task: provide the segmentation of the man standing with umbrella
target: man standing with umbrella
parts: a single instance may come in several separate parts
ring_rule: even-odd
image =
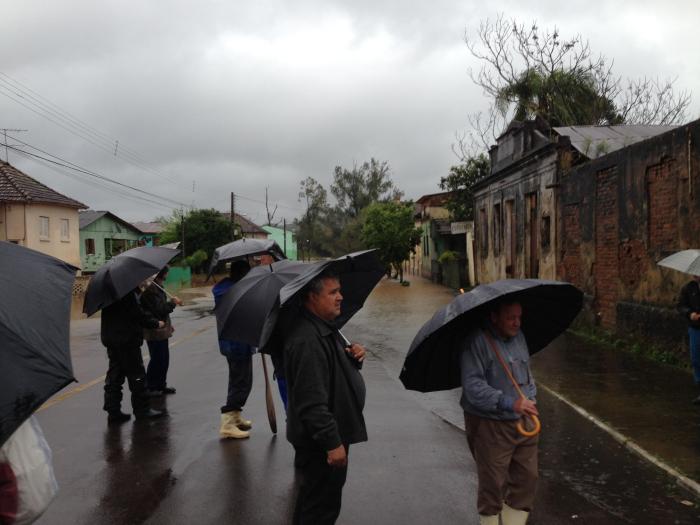
[[[109,364],[104,387],[104,409],[108,414],[108,421],[113,424],[130,420],[130,415],[121,412],[122,386],[126,378],[131,392],[131,402],[135,418],[140,419],[154,418],[164,415],[164,412],[151,409],[146,391],[146,377],[141,350],[144,329],[164,328],[165,323],[156,319],[144,312],[138,301],[137,288],[116,302],[103,308],[101,319],[101,340],[107,351]]]
[[[695,384],[700,388],[700,276],[694,275],[692,280],[690,281],[682,288],[677,308],[688,324],[688,330],[691,360]],[[700,395],[693,400],[693,404],[700,405]]]
[[[300,469],[302,480],[296,502],[293,523],[298,524],[334,524],[340,512],[343,486],[346,480],[349,445],[368,440],[362,412],[365,400],[365,385],[359,370],[365,355],[365,349],[356,343],[347,347],[333,322],[341,313],[342,298],[339,278],[327,271],[313,278],[302,293],[302,304],[298,320],[285,339],[284,348],[285,368],[288,391],[287,438],[296,450],[295,465]]]
[[[536,388],[529,364],[529,353],[526,340],[521,330],[522,307],[518,302],[504,301],[495,304],[489,315],[487,326],[475,330],[467,337],[467,344],[461,355],[462,398],[461,403],[465,416],[465,425],[469,447],[477,466],[478,482],[477,506],[482,524],[499,525],[499,515],[503,525],[525,524],[534,500],[537,477],[537,435],[525,436],[517,429],[518,421],[523,415],[538,416],[535,402]],[[513,379],[517,382],[525,397],[520,396]]]

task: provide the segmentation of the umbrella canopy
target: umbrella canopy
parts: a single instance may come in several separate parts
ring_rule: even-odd
[[[0,289],[2,293],[0,303],[0,387],[0,445],[45,401],[56,392],[74,380],[69,349],[69,334],[72,287],[77,268],[57,259],[17,245],[2,241],[0,245]]]
[[[89,316],[117,301],[133,290],[143,281],[163,269],[181,250],[163,247],[148,247],[144,246],[128,250],[112,258],[99,269],[90,280],[86,293],[83,308],[83,312]]]
[[[266,254],[273,256],[277,260],[287,259],[283,251],[275,241],[267,239],[249,239],[243,238],[219,247],[215,250],[210,263],[209,275],[213,274],[215,268],[219,262],[223,262],[245,257]]]
[[[461,386],[459,356],[462,350],[465,336],[474,329],[484,324],[494,303],[505,298],[519,302],[523,306],[522,329],[531,355],[543,348],[568,328],[581,309],[584,294],[573,285],[561,282],[532,279],[519,280],[508,279],[478,286],[468,292],[458,296],[449,304],[440,310],[419,330],[408,351],[400,378],[407,389],[425,392],[451,389]]]
[[[305,271],[310,265],[306,263],[287,260],[281,260],[268,265],[259,266],[252,269],[228,291],[224,295],[215,309],[219,337],[223,339],[242,342],[255,346],[259,346],[264,323],[273,310],[279,303],[279,293],[281,288]]]
[[[673,254],[661,260],[657,263],[658,265],[696,276],[700,276],[700,250],[696,249],[688,249]]]

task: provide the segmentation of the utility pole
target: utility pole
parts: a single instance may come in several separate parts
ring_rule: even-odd
[[[235,193],[231,191],[230,219],[231,223],[231,239],[232,241],[236,240],[235,225]]]
[[[183,259],[184,259],[186,255],[185,246],[185,223],[184,210],[185,209],[181,208],[181,234],[182,238],[181,242],[182,248],[182,255]]]
[[[6,159],[5,162],[9,163],[9,155],[8,150],[7,133],[8,131],[13,132],[26,132],[29,130],[23,129],[1,128],[0,128],[3,132],[4,136],[4,142],[6,155]]]
[[[284,218],[283,221],[283,251],[286,258],[287,254],[287,239],[286,232],[287,234],[286,222],[286,218]]]

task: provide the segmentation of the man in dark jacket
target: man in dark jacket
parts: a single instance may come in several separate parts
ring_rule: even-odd
[[[132,408],[136,419],[143,419],[161,416],[164,412],[150,409],[145,382],[146,376],[141,351],[144,328],[161,328],[166,325],[143,311],[138,301],[137,290],[134,290],[118,301],[102,310],[101,321],[101,342],[107,349],[109,365],[105,380],[104,410],[108,412],[108,421],[113,424],[130,420],[130,415],[121,412],[122,386],[126,377],[130,388]]]
[[[342,298],[339,279],[331,274],[323,274],[311,282],[307,290],[301,314],[291,333],[285,338],[284,353],[288,393],[287,438],[296,450],[295,465],[300,469],[301,481],[294,514],[294,524],[333,524],[340,513],[342,492],[346,477],[349,445],[368,440],[362,412],[365,400],[365,385],[359,370],[365,355],[365,349],[356,343],[346,348],[333,322],[340,313]]]
[[[689,343],[690,347],[691,361],[696,385],[700,388],[700,276],[694,276],[692,281],[689,282],[682,288],[678,304],[678,310],[686,321],[688,325]],[[700,404],[700,395],[692,401],[695,404]]]

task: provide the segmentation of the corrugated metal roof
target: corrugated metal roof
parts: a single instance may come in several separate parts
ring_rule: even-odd
[[[88,208],[84,204],[59,193],[22,172],[13,166],[0,160],[0,202],[9,202],[33,204],[51,204],[81,209]]]
[[[579,126],[557,127],[552,128],[555,133],[569,138],[573,147],[588,158],[593,159],[671,130],[679,126],[671,125],[620,125],[616,126]]]
[[[156,222],[135,222],[131,224],[142,232],[148,234],[155,234],[162,233],[164,227],[160,223]]]

